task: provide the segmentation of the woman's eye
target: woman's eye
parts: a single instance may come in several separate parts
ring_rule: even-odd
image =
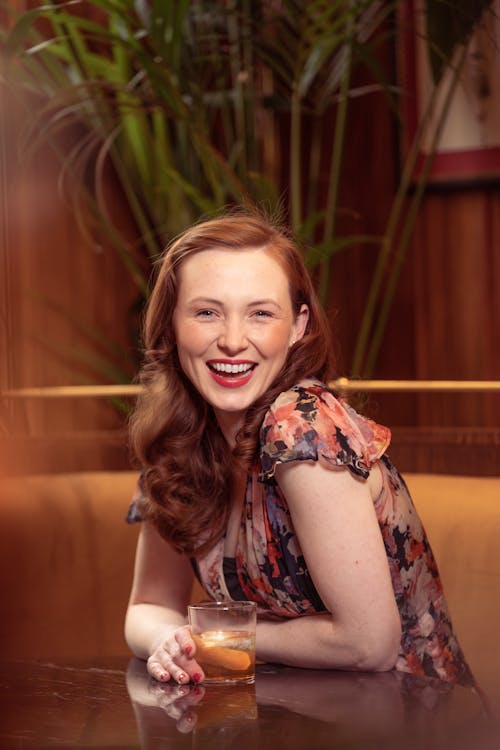
[[[253,314],[258,318],[270,318],[272,317],[272,313],[268,311],[264,310],[258,310]]]
[[[196,311],[196,317],[206,318],[210,318],[214,316],[214,311],[205,309],[203,310]]]

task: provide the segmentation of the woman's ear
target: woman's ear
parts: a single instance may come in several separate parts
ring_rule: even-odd
[[[306,304],[302,304],[299,312],[296,317],[292,330],[290,345],[292,345],[303,337],[306,329],[309,318],[309,309]]]

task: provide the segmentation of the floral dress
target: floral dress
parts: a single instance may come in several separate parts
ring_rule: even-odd
[[[344,466],[358,478],[366,479],[372,466],[378,463],[384,486],[374,505],[387,556],[394,593],[401,619],[402,639],[396,670],[427,675],[471,686],[474,682],[452,627],[435,561],[423,528],[404,481],[385,454],[390,441],[390,430],[362,416],[317,380],[305,380],[279,396],[266,414],[260,432],[260,455],[249,473],[232,575],[230,580],[223,538],[205,555],[193,561],[199,579],[206,592],[214,599],[243,598],[257,602],[260,612],[284,618],[293,618],[327,611],[312,581],[296,535],[286,500],[274,477],[276,466],[281,463],[304,460],[315,461],[330,467]]]

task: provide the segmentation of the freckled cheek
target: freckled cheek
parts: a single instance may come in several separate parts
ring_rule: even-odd
[[[288,351],[289,343],[289,332],[288,328],[282,327],[271,331],[268,330],[255,333],[252,338],[253,342],[258,345],[264,355],[269,356],[284,354]]]
[[[208,330],[202,329],[200,330],[199,326],[184,326],[182,330],[176,331],[176,339],[178,352],[180,357],[191,357],[202,356],[212,341],[213,337]]]

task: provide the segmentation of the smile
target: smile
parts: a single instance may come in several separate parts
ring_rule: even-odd
[[[209,362],[208,366],[215,371],[220,373],[231,374],[237,374],[247,372],[252,369],[255,365],[251,363],[242,363],[236,364],[217,362]]]
[[[231,388],[240,387],[248,383],[252,376],[256,364],[251,362],[235,362],[237,363],[218,361],[213,360],[206,363],[212,377],[218,385]]]

